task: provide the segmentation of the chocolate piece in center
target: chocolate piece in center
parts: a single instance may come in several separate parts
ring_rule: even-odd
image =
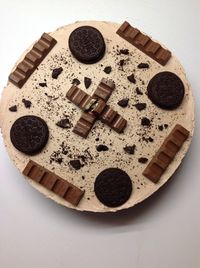
[[[70,34],[69,41],[69,48],[74,57],[79,61],[86,64],[90,64],[98,62],[104,55],[105,51],[105,44],[104,39],[100,31],[93,27],[89,26],[82,26],[77,28]]]
[[[131,194],[132,190],[132,185],[131,180],[127,173],[122,170],[118,168],[108,168],[101,172],[97,177],[95,181],[94,188],[95,193],[100,202],[109,207],[117,207],[123,205],[129,198]]]
[[[86,138],[93,126],[95,122],[98,118],[104,123],[106,124],[120,134],[126,126],[127,122],[124,118],[111,108],[106,103],[111,95],[113,90],[114,90],[115,86],[114,82],[110,80],[102,79],[100,83],[94,93],[92,97],[77,87],[76,86],[72,86],[67,93],[66,97],[84,111],[81,117],[76,124],[73,130],[73,132],[84,138]]]

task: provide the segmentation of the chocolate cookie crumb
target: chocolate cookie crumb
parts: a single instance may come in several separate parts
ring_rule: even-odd
[[[16,112],[17,110],[17,105],[12,105],[14,106],[9,107],[9,110],[12,112]]]
[[[130,82],[135,84],[136,82],[136,80],[134,74],[129,75],[131,76],[127,76],[127,78]]]
[[[103,151],[107,151],[110,149],[105,145],[101,144],[97,146],[96,145],[96,150],[99,152]]]
[[[159,125],[158,128],[160,131],[163,131],[163,125]]]
[[[122,107],[124,108],[128,106],[129,99],[127,98],[123,98],[125,99],[121,99],[120,102],[119,100],[117,104]]]
[[[165,129],[168,128],[168,124],[164,124]]]
[[[62,119],[56,123],[56,125],[62,128],[70,128],[72,125],[68,118],[63,118],[65,119]]]
[[[133,155],[135,152],[136,145],[131,145],[133,146],[126,146],[123,148],[126,153]]]
[[[94,140],[99,141],[99,137],[98,137]]]
[[[22,102],[25,104],[23,105],[27,108],[30,108],[32,104],[31,101],[24,99],[22,99]]]
[[[129,55],[129,50],[127,49],[120,49],[120,54]]]
[[[39,86],[43,87],[47,87],[47,83],[45,82],[41,82],[43,83],[39,83]]]
[[[53,79],[57,79],[60,74],[62,73],[63,69],[62,67],[58,67],[60,68],[55,68],[52,72],[52,77]]]
[[[70,160],[70,162],[69,162],[72,167],[77,170],[79,170],[80,169],[82,165],[81,166],[80,160]]]
[[[141,120],[141,125],[146,126],[150,126],[151,122],[150,121],[147,117],[143,117]]]
[[[146,109],[146,103],[138,103],[133,106],[135,106],[137,110],[141,111],[145,109]]]
[[[137,87],[136,88],[136,93],[139,95],[143,95],[142,91]]]
[[[110,74],[112,70],[111,66],[108,66],[104,68],[104,72],[107,74]]]
[[[140,63],[137,67],[140,69],[145,69],[149,68],[149,64],[147,63]]]
[[[92,80],[90,78],[86,77],[84,77],[84,81],[85,87],[87,90],[89,88],[92,82]]]
[[[138,160],[138,162],[143,164],[147,163],[148,159],[144,157],[140,157]]]
[[[77,85],[81,84],[80,83],[79,79],[75,78],[72,80],[72,84],[77,86]]]

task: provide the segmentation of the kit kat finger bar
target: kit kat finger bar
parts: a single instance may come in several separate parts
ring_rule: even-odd
[[[13,83],[15,85],[21,89],[31,75],[43,60],[52,49],[55,45],[57,42],[55,39],[46,33],[44,33],[38,41],[34,45],[31,50],[27,53],[25,57],[17,66],[15,70],[11,73],[9,77],[9,81]]]
[[[164,173],[168,166],[173,160],[179,150],[188,137],[189,135],[189,131],[182,126],[178,124],[172,129],[172,130],[159,149],[152,159],[143,172],[143,175],[153,182],[157,183],[162,175]]]
[[[154,41],[149,37],[137,29],[133,27],[127,22],[125,21],[120,27],[117,31],[117,34],[133,45],[153,59],[163,66],[168,62],[171,56],[171,52],[168,50],[164,48],[158,43]]]
[[[36,163],[30,159],[28,163],[23,171],[23,175],[27,176],[28,177],[34,181],[38,183],[47,189],[53,192],[57,195],[64,199],[72,204],[72,205],[77,206],[84,194],[84,191],[83,191],[77,187],[65,180],[61,178],[52,172]]]

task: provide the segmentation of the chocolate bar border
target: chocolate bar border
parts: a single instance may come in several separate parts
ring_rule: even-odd
[[[164,66],[168,62],[171,57],[171,52],[168,50],[164,48],[158,43],[154,41],[148,36],[144,34],[136,28],[132,27],[126,20],[120,27],[117,31],[116,33],[121,37],[136,47],[144,53],[160,64]]]
[[[187,139],[189,136],[189,131],[179,124],[176,124],[175,126],[166,138],[163,143],[158,150],[156,154],[155,154],[150,162],[144,170],[142,174],[150,180],[155,183],[157,183],[169,165],[171,163],[183,144]]]
[[[72,205],[77,206],[83,196],[85,191],[84,191],[80,189],[74,185],[63,179],[54,173],[43,167],[32,160],[29,160],[29,161],[23,171],[22,174],[28,177],[34,181],[41,185],[45,188],[51,191],[55,194],[59,196],[72,204]]]
[[[31,75],[47,55],[50,52],[57,42],[55,39],[46,33],[43,33],[43,34],[39,40],[34,44],[32,48],[25,56],[23,60],[19,63],[15,69],[9,76],[9,81],[19,88],[22,88],[23,86]]]

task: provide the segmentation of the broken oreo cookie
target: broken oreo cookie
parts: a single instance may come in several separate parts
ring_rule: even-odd
[[[38,153],[43,149],[47,142],[48,141],[49,133],[48,127],[46,123],[42,118],[35,116],[30,115],[28,116],[24,116],[17,119],[12,126],[10,131],[10,135],[11,141],[15,148],[20,151],[26,154],[30,155],[34,155]]]
[[[177,75],[171,72],[170,72],[164,71],[166,72],[161,72],[155,75],[150,81],[147,87],[147,91],[149,99],[156,105],[161,108],[165,109],[170,110],[177,108],[181,103],[183,99],[185,91],[183,82],[181,80]]]
[[[132,190],[132,183],[130,178],[127,173],[122,170],[118,168],[108,168],[101,172],[97,177],[95,181],[94,188],[95,193],[100,202],[109,207],[116,207],[120,206],[126,202],[129,198],[131,194]]]
[[[90,64],[95,63],[102,59],[105,53],[105,44],[104,39],[100,31],[93,27],[89,26],[83,26],[76,28],[70,35],[68,43],[69,43],[69,48],[74,57],[79,61],[86,64]]]

